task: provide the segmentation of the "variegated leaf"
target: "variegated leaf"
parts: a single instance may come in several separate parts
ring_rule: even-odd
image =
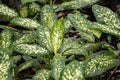
[[[41,12],[42,10],[41,15],[41,20],[42,24],[44,24],[49,27],[52,28],[52,27],[54,23],[57,19],[57,15],[54,10],[52,6],[48,5],[45,5],[45,7],[44,5],[42,9]]]
[[[59,54],[55,55],[52,61],[52,69],[51,73],[52,77],[56,80],[60,80],[61,75],[65,66],[65,58]]]
[[[32,80],[49,80],[50,74],[50,70],[44,69],[42,70],[38,70],[34,76],[33,76]]]
[[[52,45],[55,55],[56,54],[63,43],[64,37],[64,30],[65,32],[64,27],[64,21],[62,17],[61,19],[57,20],[54,24],[51,31],[50,36],[51,45]]]
[[[14,46],[14,51],[18,52],[25,55],[31,56],[35,56],[39,57],[40,56],[49,55],[50,54],[48,50],[47,49],[36,44],[21,44]]]
[[[10,19],[18,16],[18,14],[15,10],[10,8],[7,6],[3,4],[0,4],[0,15],[3,19],[7,20],[11,20]]]
[[[99,1],[100,0],[74,0],[67,2],[63,2],[62,4],[57,7],[56,12],[65,10],[78,9],[88,6],[89,6]]]
[[[23,17],[27,17],[29,14],[29,8],[28,4],[23,6],[22,6],[19,11],[20,16]]]
[[[85,76],[89,77],[92,76],[98,75],[104,72],[109,69],[118,65],[119,65],[119,60],[114,58],[116,57],[115,56],[112,52],[108,51],[100,51],[100,52],[93,54],[86,60],[84,62],[85,72]]]
[[[37,28],[42,25],[39,25],[41,24],[36,21],[29,18],[25,18],[17,17],[15,19],[14,17],[11,21],[10,19],[10,23],[15,24],[13,25],[17,25],[23,27],[27,29],[32,29]]]
[[[63,72],[63,74],[60,80],[85,80],[84,74],[83,70],[84,71],[82,67],[83,67],[82,63],[78,61],[75,60],[73,61],[67,65],[66,66]]]

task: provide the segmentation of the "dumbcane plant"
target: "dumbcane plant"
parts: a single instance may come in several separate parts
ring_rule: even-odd
[[[0,36],[0,80],[14,80],[18,79],[17,76],[20,72],[25,70],[31,67],[35,69],[35,74],[30,77],[29,80],[84,80],[88,77],[99,75],[108,70],[116,66],[119,66],[119,59],[118,59],[120,51],[115,48],[115,47],[104,41],[100,43],[100,39],[103,32],[104,33],[120,38],[120,33],[119,22],[120,20],[118,15],[108,8],[96,4],[92,6],[92,10],[97,21],[98,22],[92,22],[88,20],[85,14],[80,13],[80,9],[87,6],[92,5],[92,4],[97,2],[99,0],[72,0],[68,2],[65,2],[60,5],[55,9],[52,5],[47,5],[41,6],[37,3],[45,3],[49,0],[21,0],[21,1],[23,5],[19,11],[18,12],[13,9],[10,8],[6,5],[1,3],[0,6],[0,14],[1,20],[9,22],[9,24],[7,25],[0,25],[0,31],[1,29]],[[74,27],[78,33],[80,37],[79,39],[75,39],[70,37],[69,38],[65,38],[65,36],[66,32],[72,27]],[[63,17],[58,19],[57,14],[56,12],[64,10],[71,10],[73,9],[77,9],[79,10],[68,14],[67,17]],[[24,62],[18,65],[17,63],[24,58]],[[44,65],[43,68],[39,68],[43,63],[44,61]],[[22,30],[19,29],[20,26]],[[39,17],[37,16],[35,15],[39,15]]]

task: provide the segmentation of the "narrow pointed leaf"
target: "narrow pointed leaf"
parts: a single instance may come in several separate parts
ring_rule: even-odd
[[[52,61],[52,69],[51,73],[52,77],[56,80],[60,80],[61,75],[65,66],[65,58],[59,54],[55,55]]]
[[[41,15],[41,20],[42,24],[44,24],[49,27],[52,28],[52,27],[54,23],[57,19],[57,15],[54,10],[52,6],[48,5],[45,5],[45,7],[44,5],[42,9],[41,12],[42,10]]]
[[[36,21],[29,18],[25,18],[18,17],[14,18],[11,20],[10,19],[10,23],[15,24],[13,25],[17,25],[23,27],[27,29],[32,29],[36,28],[40,26],[40,25],[41,24]]]
[[[56,12],[65,10],[78,9],[83,8],[87,6],[89,6],[99,1],[100,0],[74,0],[67,2],[63,2],[61,5],[60,4],[56,10]]]
[[[83,67],[82,63],[81,63],[78,61],[75,60],[73,61],[67,65],[66,66],[63,72],[63,74],[61,78],[61,80],[85,80],[84,77],[83,73],[84,75],[83,70],[82,66]]]
[[[38,70],[34,76],[33,76],[32,80],[49,80],[50,74],[50,70],[44,69],[42,70]]]
[[[86,60],[84,61],[85,71],[85,75],[88,77],[92,76],[99,75],[107,70],[116,66],[119,65],[119,60],[117,59],[115,59],[115,57],[113,53],[108,51],[100,51],[100,52],[93,54]]]
[[[64,37],[64,21],[62,17],[61,19],[57,20],[54,24],[51,31],[50,36],[50,40],[55,54],[56,54],[63,43]]]
[[[18,16],[18,14],[15,10],[10,8],[7,6],[3,4],[0,4],[0,16],[4,17],[2,18],[6,20],[10,20],[10,19]]]
[[[29,68],[32,67],[36,60],[34,59],[30,60],[29,60],[21,64],[17,67],[17,73],[24,70]]]
[[[14,48],[14,51],[18,52],[25,55],[32,56],[39,56],[37,57],[45,55],[49,55],[49,51],[47,49],[36,44],[18,44],[20,45],[16,45]]]

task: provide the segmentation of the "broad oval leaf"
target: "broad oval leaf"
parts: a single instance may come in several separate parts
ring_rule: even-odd
[[[55,55],[52,61],[52,68],[51,73],[52,77],[56,80],[60,80],[61,75],[65,66],[65,58],[59,54]]]
[[[29,14],[29,8],[28,4],[23,6],[22,6],[19,11],[20,16],[23,17],[27,17]]]
[[[44,69],[42,70],[38,70],[34,76],[33,76],[32,80],[49,80],[50,74],[50,70]]]
[[[51,45],[52,45],[55,55],[56,54],[63,43],[64,37],[64,30],[65,32],[64,27],[64,21],[62,17],[61,19],[57,20],[54,24],[51,31],[50,36]]]
[[[15,46],[14,47],[14,51],[18,52],[25,55],[31,56],[35,56],[39,57],[40,56],[49,55],[49,51],[47,49],[36,44],[19,44]]]
[[[120,22],[118,14],[117,14],[111,10],[109,8],[98,5],[93,5],[92,8],[92,10],[95,16],[97,21],[101,23],[105,24],[112,28],[116,28],[120,30],[120,23],[118,22]]]
[[[119,65],[119,60],[115,58],[115,56],[112,52],[108,51],[100,51],[100,52],[93,54],[86,60],[84,62],[85,72],[85,76],[88,77],[98,75],[106,71],[107,70],[116,66]]]
[[[10,19],[18,16],[18,14],[15,10],[10,8],[7,6],[3,4],[0,4],[0,16],[4,18],[3,19],[7,20],[11,20]]]
[[[65,68],[63,72],[63,76],[62,74],[61,80],[85,80],[83,69],[83,66],[81,62],[75,60],[73,61],[67,65],[66,64]]]
[[[12,18],[14,19],[10,20],[10,24],[11,23],[15,25],[17,25],[23,27],[27,29],[32,29],[37,28],[42,25],[39,25],[41,24],[36,21],[29,18],[15,17],[17,18]]]
[[[41,14],[41,20],[42,24],[44,24],[48,27],[52,28],[52,27],[54,23],[57,19],[57,15],[54,10],[52,6],[48,5],[47,5],[43,6],[43,7],[41,11],[42,11]]]

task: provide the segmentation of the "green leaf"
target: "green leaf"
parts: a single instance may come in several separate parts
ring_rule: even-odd
[[[27,29],[33,29],[38,27],[41,26],[40,23],[39,23],[36,21],[29,18],[15,17],[17,18],[12,18],[14,19],[10,20],[10,24],[11,23],[15,25],[17,25],[23,27]]]
[[[56,54],[63,43],[64,37],[64,30],[65,32],[64,27],[64,21],[62,17],[61,19],[57,20],[54,24],[51,31],[50,36],[50,40],[55,54]]]
[[[52,69],[51,73],[52,77],[56,80],[60,80],[61,75],[65,66],[65,58],[59,54],[55,55],[52,61]]]
[[[50,70],[44,69],[42,70],[38,70],[34,76],[33,76],[32,80],[49,80],[50,74]]]
[[[31,60],[26,61],[18,66],[17,69],[17,73],[19,73],[19,72],[29,68],[33,66],[33,64],[37,61],[35,59],[31,59]]]
[[[87,6],[89,6],[99,1],[100,0],[73,0],[71,1],[62,3],[62,4],[58,6],[56,10],[55,9],[56,12],[65,10],[78,9],[83,8]]]
[[[83,66],[81,62],[75,60],[73,61],[67,65],[66,66],[63,72],[63,74],[61,78],[61,80],[86,80],[83,78],[85,78],[83,74],[84,74],[83,71],[83,67],[82,69]]]
[[[107,25],[112,28],[116,28],[120,30],[120,25],[119,21],[120,23],[119,17],[120,16],[111,10],[109,8],[98,5],[93,5],[92,8],[92,10],[95,16],[97,21],[100,23],[106,24]]]
[[[57,19],[57,15],[54,10],[52,6],[48,5],[47,5],[43,6],[43,7],[41,11],[42,11],[41,14],[41,20],[42,24],[43,24],[51,28],[52,28],[52,27],[54,23]]]
[[[31,3],[30,5],[29,3],[29,13],[30,15],[34,15],[38,12],[41,10],[39,9],[41,9],[39,4],[35,3]]]
[[[7,20],[11,20],[10,19],[18,16],[18,14],[15,10],[10,8],[7,6],[3,4],[0,4],[0,15],[3,19]]]
[[[107,70],[116,66],[119,65],[119,60],[114,58],[116,57],[115,56],[112,52],[108,51],[100,51],[100,52],[93,54],[86,60],[84,61],[85,73],[86,77],[88,77],[98,75],[106,71]]]
[[[12,37],[13,35],[11,31],[7,29],[4,29],[1,34],[0,37],[1,35],[1,41],[2,41],[0,46],[1,46],[2,49],[6,51],[8,51],[12,42]]]
[[[23,6],[22,6],[19,11],[20,16],[23,17],[27,17],[29,14],[29,8],[28,4]]]
[[[15,46],[14,47],[14,51],[18,52],[25,55],[32,56],[38,56],[39,57],[40,56],[49,55],[49,51],[47,49],[36,44],[20,44]]]
[[[106,25],[101,24],[96,22],[91,23],[93,24],[92,27],[93,28],[100,30],[104,33],[105,33],[118,37],[120,37],[120,30],[115,28],[112,28]]]
[[[13,65],[15,63],[16,64],[20,59],[21,61],[22,56],[21,58],[21,55],[16,55],[18,56],[14,56],[12,57]]]
[[[0,55],[2,54],[4,55],[0,56],[0,76],[0,80],[12,80],[13,74],[12,76],[11,67],[11,60],[8,54],[6,53],[4,53],[0,51]]]
[[[91,35],[93,34],[98,38],[100,38],[102,33],[101,32],[101,31],[96,29],[91,26],[93,26],[92,22],[91,22],[82,16],[82,14],[78,13],[74,13],[76,14],[69,14],[67,17],[71,22],[73,26],[77,29],[78,32],[81,32],[82,31]]]
[[[16,44],[27,43],[31,43],[35,41],[36,37],[34,32],[30,32],[28,33],[22,34],[22,36],[15,40],[13,44],[18,45]]]
[[[50,52],[54,52],[53,51],[51,48],[50,37],[50,29],[48,27],[41,25],[38,29],[37,27],[37,31],[36,34],[38,38],[38,43],[43,46],[45,46]]]

